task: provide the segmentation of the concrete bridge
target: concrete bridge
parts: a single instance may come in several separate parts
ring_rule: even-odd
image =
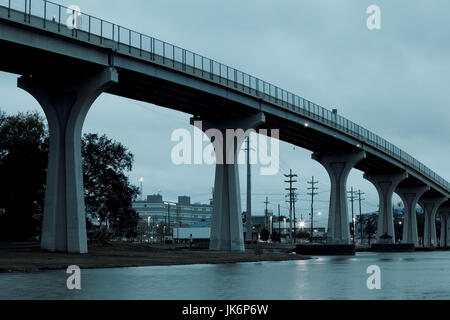
[[[418,244],[416,213],[415,209],[418,202],[425,211],[425,247],[436,246],[435,218],[440,213],[445,226],[442,230],[441,241],[449,242],[447,218],[450,214],[450,184],[410,155],[375,134],[343,117],[312,102],[238,70],[192,52],[103,20],[68,9],[52,2],[40,0],[0,0],[0,70],[20,75],[17,85],[32,95],[40,103],[48,120],[50,135],[50,144],[41,249],[85,254],[87,248],[81,164],[81,133],[84,120],[93,102],[103,92],[146,102],[192,114],[192,120],[201,119],[206,127],[215,127],[220,130],[235,128],[252,128],[279,129],[281,140],[312,151],[312,158],[322,164],[330,175],[331,189],[328,230],[328,243],[345,244],[350,242],[350,237],[346,193],[346,180],[351,169],[355,168],[364,172],[364,177],[373,183],[379,195],[380,205],[378,235],[388,234],[394,238],[394,226],[391,195],[395,192],[402,198],[406,208],[403,237],[403,242]],[[236,164],[216,164],[214,207],[210,250],[244,250],[239,184]],[[71,29],[65,24],[70,21]]]

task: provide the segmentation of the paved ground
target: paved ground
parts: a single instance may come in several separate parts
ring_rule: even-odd
[[[77,265],[81,268],[101,268],[162,265],[205,264],[268,261],[297,260],[307,259],[310,257],[281,252],[284,248],[275,251],[273,245],[262,246],[263,254],[256,254],[255,248],[248,248],[245,253],[215,252],[199,248],[190,249],[185,245],[157,245],[122,243],[113,243],[108,245],[94,244],[89,245],[89,253],[82,255],[44,252],[35,247],[29,248],[0,248],[0,272],[32,272],[41,270],[64,269],[71,265]]]

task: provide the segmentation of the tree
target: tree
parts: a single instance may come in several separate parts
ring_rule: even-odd
[[[0,110],[0,242],[25,241],[39,237],[41,233],[48,155],[48,131],[44,120],[37,112],[25,113],[9,116]],[[138,194],[138,188],[131,185],[125,172],[132,170],[133,155],[122,145],[103,136],[99,137],[95,134],[87,134],[82,139],[83,171],[86,200],[87,215],[100,218],[115,228],[118,234],[124,233],[130,237],[134,235],[139,216],[131,207],[131,203]],[[93,227],[88,221],[87,227]]]
[[[376,233],[377,229],[377,226],[376,217],[373,215],[369,216],[368,216],[365,228],[365,231],[368,237],[368,244],[370,245],[371,240],[372,236]]]
[[[260,239],[263,241],[268,241],[270,236],[270,232],[264,227],[260,233]]]
[[[83,177],[85,192],[85,196],[86,210],[90,217],[99,219],[107,223],[116,230],[116,235],[128,234],[130,236],[134,234],[138,221],[138,216],[134,209],[131,208],[132,201],[136,198],[139,193],[139,189],[135,186],[131,185],[124,172],[131,171],[133,162],[133,155],[121,144],[108,138],[104,135],[100,136],[97,134],[85,134],[82,141],[83,173]]]
[[[270,235],[270,239],[273,241],[271,242],[279,242],[281,241],[281,237],[280,233],[279,233],[275,231],[276,232],[273,232],[271,236]]]
[[[147,222],[143,221],[139,221],[136,228],[137,235],[139,236],[139,241],[142,243],[145,235],[148,230],[148,226]]]
[[[402,240],[403,232],[403,218],[402,218],[399,216],[394,218],[394,227],[395,239],[398,240]]]
[[[417,225],[418,233],[419,243],[424,244],[424,223],[425,221],[423,212],[416,212],[417,220]]]
[[[168,235],[168,228],[167,223],[163,222],[158,223],[154,229],[155,234],[156,238],[160,239],[161,241],[161,243],[164,239],[164,237]]]
[[[33,239],[39,236],[42,223],[42,214],[45,191],[45,181],[47,164],[48,144],[48,135],[43,118],[37,112],[27,113],[22,113],[12,116],[8,116],[0,110],[0,175],[1,179],[0,190],[0,238],[0,242],[23,241]]]
[[[297,233],[296,231],[295,238],[300,239],[309,239],[310,237],[310,233],[307,233],[309,232],[303,230],[299,230]]]

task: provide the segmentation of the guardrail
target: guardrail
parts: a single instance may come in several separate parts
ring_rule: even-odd
[[[92,35],[98,36],[100,44],[105,40],[112,40],[119,46],[126,46],[131,54],[132,49],[138,50],[140,56],[147,54],[149,59],[155,61],[162,61],[163,65],[174,68],[181,65],[182,71],[190,73],[196,76],[207,77],[212,81],[235,88],[269,102],[296,112],[351,136],[364,144],[369,145],[389,155],[432,180],[444,189],[450,193],[450,183],[407,153],[379,136],[343,117],[310,101],[248,74],[213,60],[155,38],[129,29],[102,19],[82,13],[75,7],[67,7],[45,0],[0,0],[0,6],[8,8],[8,12],[13,10],[23,13],[24,23],[29,23],[32,16],[43,18],[43,29],[50,22],[58,25],[58,32],[63,28],[69,28],[78,31],[86,32],[90,40]]]

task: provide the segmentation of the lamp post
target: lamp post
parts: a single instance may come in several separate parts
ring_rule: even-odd
[[[140,181],[140,196],[142,202],[143,200],[143,182],[144,180],[141,176]]]
[[[150,239],[151,223],[151,216],[149,216],[147,220],[147,228],[148,242],[150,245]]]
[[[167,224],[168,234],[170,235],[171,233],[170,224],[171,226],[170,221],[170,208],[171,204],[177,205],[177,203],[176,202],[168,201],[163,201],[165,205],[166,203],[168,207],[167,216]],[[165,232],[164,235],[165,237]],[[173,238],[173,233],[172,236]]]

